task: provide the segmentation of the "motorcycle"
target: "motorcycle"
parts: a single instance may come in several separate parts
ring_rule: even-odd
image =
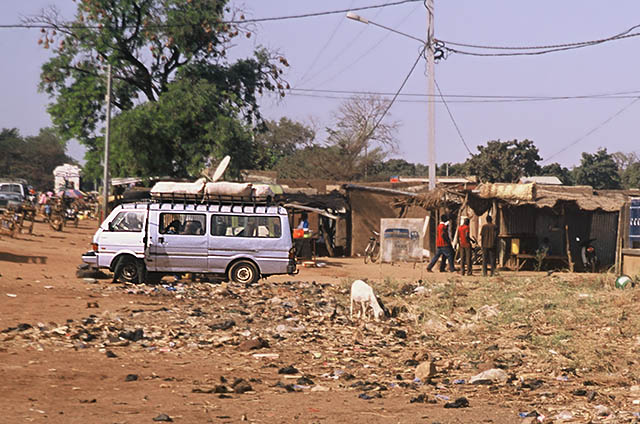
[[[64,218],[65,222],[69,221],[73,222],[76,228],[78,227],[78,222],[79,220],[77,210],[74,208],[69,207],[65,209]]]
[[[595,273],[599,265],[599,260],[596,253],[595,246],[594,248],[593,243],[596,239],[595,238],[582,240],[580,237],[576,237],[576,241],[580,245],[581,258],[583,266],[586,271],[594,272]]]

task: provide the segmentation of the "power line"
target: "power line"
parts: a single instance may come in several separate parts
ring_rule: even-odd
[[[634,99],[637,97],[640,90],[623,91],[578,95],[549,96],[531,95],[492,95],[470,94],[442,94],[437,97],[457,99],[473,99],[471,100],[453,100],[449,102],[470,103],[512,102],[544,101],[584,99],[623,99],[627,98]],[[355,95],[392,96],[396,93],[389,92],[373,91],[341,90],[302,88],[290,88],[291,95],[305,96],[307,93]],[[415,97],[426,98],[431,97],[427,94],[423,93],[401,93],[400,96],[405,97]],[[345,97],[336,97],[327,96],[327,98],[336,98],[341,99]],[[421,103],[427,100],[412,101],[412,102]],[[309,95],[309,97],[322,97],[315,95],[315,96]]]
[[[380,124],[394,103],[409,79],[423,55],[426,48],[426,44],[421,50],[419,54],[408,73],[405,77],[402,83],[397,91],[376,123],[371,130],[365,138],[366,139],[370,138],[374,132]]]
[[[461,54],[465,55],[485,57],[497,57],[520,56],[533,56],[571,50],[598,45],[607,42],[619,40],[633,37],[640,36],[640,32],[637,32],[595,42],[584,42],[584,43],[572,46],[562,47],[548,49],[535,51],[500,53],[481,53],[455,49],[447,46],[443,43],[440,47],[448,52]]]
[[[593,40],[569,43],[533,46],[499,46],[481,45],[455,42],[438,39],[437,41],[447,44],[456,46],[480,49],[495,50],[541,50],[556,49],[568,47],[584,47],[589,45],[593,45],[628,37],[640,35],[639,33],[629,34],[635,29],[639,28],[640,25],[635,25],[624,31],[609,37]]]
[[[548,161],[554,157],[567,150],[571,147],[583,140],[603,127],[607,124],[625,111],[633,105],[640,100],[640,97],[636,97],[635,99],[626,105],[604,121],[592,129],[563,148],[548,157],[541,162],[543,163]]]
[[[349,9],[335,10],[285,16],[257,18],[237,20],[221,21],[217,23],[224,24],[238,24],[255,23],[276,21],[314,17],[345,13],[351,11],[356,11],[374,9],[401,5],[408,3],[418,2],[423,0],[400,0],[395,2],[373,5],[365,6]],[[50,24],[37,24],[0,24],[0,29],[14,29],[18,28],[33,29],[54,29],[55,27]],[[162,28],[175,27],[194,26],[199,24],[173,24],[169,25],[152,25],[144,26],[147,28]],[[71,29],[103,29],[98,25],[70,25],[65,27]],[[125,28],[133,28],[137,26],[133,25],[131,26],[125,26]]]
[[[327,67],[331,66],[331,64],[337,63],[337,60],[343,56],[347,51],[354,46],[356,42],[364,33],[367,29],[367,27],[363,26],[356,36],[351,39],[348,43],[345,43],[346,47],[339,50],[327,63],[328,63]],[[324,68],[319,70],[308,78],[307,83],[311,82],[326,71],[326,68]],[[374,15],[373,19],[375,20],[380,14],[384,9],[378,9]]]
[[[337,33],[339,29],[345,20],[343,19],[339,19],[338,24],[334,28],[324,45],[318,52],[315,57],[308,69],[305,71],[299,81],[300,84],[304,82],[309,73],[314,67],[319,59],[327,48]],[[356,0],[352,0],[349,6],[351,8]]]
[[[469,148],[462,134],[448,105],[437,82],[434,79],[435,85],[439,93],[443,103],[456,130],[464,146],[470,155],[474,155],[473,154]]]
[[[476,104],[523,103],[544,102],[566,100],[580,100],[584,99],[593,100],[606,100],[629,99],[634,99],[638,96],[618,96],[616,97],[597,97],[589,98],[579,97],[571,98],[525,99],[488,99],[484,100],[480,99],[476,100],[449,100],[448,103]],[[351,96],[360,94],[365,95],[377,95],[374,93],[354,93],[350,96],[328,95],[290,92],[286,95],[295,97],[316,98],[336,100],[348,100]],[[425,104],[429,101],[425,99],[397,99],[396,102],[403,103]],[[443,100],[435,100],[436,103],[443,103]]]
[[[388,31],[381,38],[354,60],[345,66],[341,68],[338,72],[334,73],[331,77],[325,79],[319,84],[316,86],[321,86],[329,82],[342,73],[350,68],[357,63],[363,58],[369,54],[373,51],[392,34]],[[404,16],[398,23],[396,26],[400,25],[414,13],[414,10],[412,10]]]

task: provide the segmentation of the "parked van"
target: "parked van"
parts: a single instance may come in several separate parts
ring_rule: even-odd
[[[83,261],[96,268],[107,268],[114,273],[116,279],[123,282],[158,282],[163,275],[184,273],[213,274],[239,283],[252,284],[262,277],[279,274],[296,274],[296,265],[287,212],[283,207],[264,204],[187,203],[156,201],[146,202],[127,203],[116,207],[103,222],[93,238],[92,250],[82,256]]]

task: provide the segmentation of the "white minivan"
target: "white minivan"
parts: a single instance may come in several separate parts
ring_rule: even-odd
[[[184,273],[213,274],[224,279],[247,284],[255,283],[259,278],[279,274],[296,274],[296,264],[287,212],[283,207],[265,204],[247,203],[242,204],[170,202],[149,201],[122,204],[116,207],[102,223],[93,237],[92,250],[81,256],[84,262],[95,268],[107,268],[114,273],[114,279],[124,282],[157,282],[166,274],[174,275]]]

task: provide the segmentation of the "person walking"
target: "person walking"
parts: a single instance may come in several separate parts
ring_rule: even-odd
[[[462,225],[458,228],[458,241],[460,246],[461,258],[461,275],[465,275],[465,269],[468,275],[472,275],[471,249],[471,245],[469,239],[469,225],[470,221],[469,218],[465,218]]]
[[[437,228],[436,241],[436,253],[426,268],[428,272],[432,272],[433,267],[440,257],[444,256],[440,266],[440,272],[445,272],[446,262],[448,259],[450,272],[454,272],[455,270],[453,262],[454,256],[448,229],[448,216],[444,213]]]
[[[483,261],[482,270],[483,276],[487,276],[487,263],[490,262],[490,275],[493,276],[495,272],[496,253],[495,249],[497,238],[497,228],[493,221],[491,216],[487,216],[486,222],[481,229],[481,244]]]

